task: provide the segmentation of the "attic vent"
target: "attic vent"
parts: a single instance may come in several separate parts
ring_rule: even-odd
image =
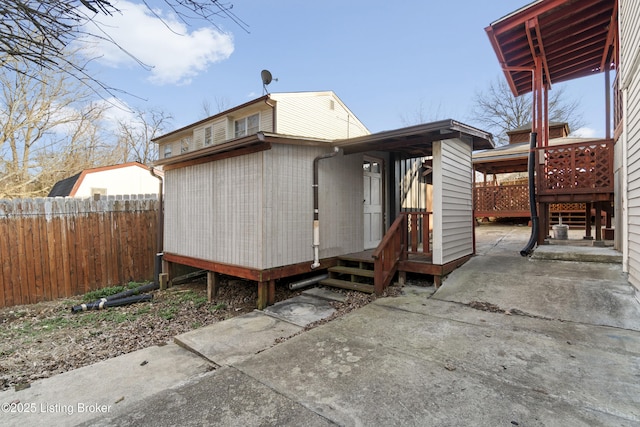
[[[330,110],[334,110],[335,108],[334,100],[329,100],[329,108]]]

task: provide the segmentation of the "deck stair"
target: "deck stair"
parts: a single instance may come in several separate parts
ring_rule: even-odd
[[[368,293],[374,293],[374,260],[360,257],[349,256],[339,257],[337,265],[328,269],[329,278],[320,282],[320,284],[331,287],[358,291]]]

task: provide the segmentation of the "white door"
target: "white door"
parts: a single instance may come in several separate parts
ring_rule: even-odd
[[[363,204],[364,220],[364,249],[370,249],[375,248],[380,242],[383,235],[383,198],[382,161],[374,158],[365,157],[363,164],[364,196]]]

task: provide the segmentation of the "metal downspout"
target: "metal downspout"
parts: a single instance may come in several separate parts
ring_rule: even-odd
[[[526,256],[530,254],[536,244],[539,225],[539,219],[536,206],[535,183],[535,163],[537,151],[535,150],[536,146],[537,134],[533,131],[530,135],[530,147],[528,161],[528,176],[529,198],[532,226],[530,239],[526,246],[520,252],[521,256]]]
[[[319,212],[318,181],[319,183],[319,161],[325,159],[335,157],[339,152],[339,148],[334,146],[334,151],[317,156],[313,162],[313,182],[312,186],[313,190],[313,211],[314,215],[313,224],[313,242],[312,246],[313,250],[313,263],[311,266],[311,270],[320,267],[319,257],[320,235]]]

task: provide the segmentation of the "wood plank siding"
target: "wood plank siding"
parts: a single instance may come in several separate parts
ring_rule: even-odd
[[[623,90],[625,114],[624,121],[626,139],[627,177],[628,217],[627,221],[628,233],[628,274],[629,280],[636,288],[640,290],[640,2],[626,0],[620,2],[621,48],[621,89]]]
[[[177,255],[261,270],[312,261],[313,195],[312,191],[313,161],[316,156],[332,151],[327,147],[274,144],[270,150],[167,171],[165,193],[165,251]],[[320,161],[319,171],[320,256],[324,258],[363,250],[362,179],[362,155],[340,156]]]
[[[256,268],[262,268],[259,249],[262,245],[261,218],[263,166],[261,152],[230,158],[208,163],[166,171],[165,180],[165,251],[184,256]]]
[[[433,247],[433,263],[442,265],[471,254],[473,250],[473,232],[472,173],[471,148],[469,144],[459,140],[455,139],[433,142],[433,207],[434,211],[433,220],[434,224]]]

